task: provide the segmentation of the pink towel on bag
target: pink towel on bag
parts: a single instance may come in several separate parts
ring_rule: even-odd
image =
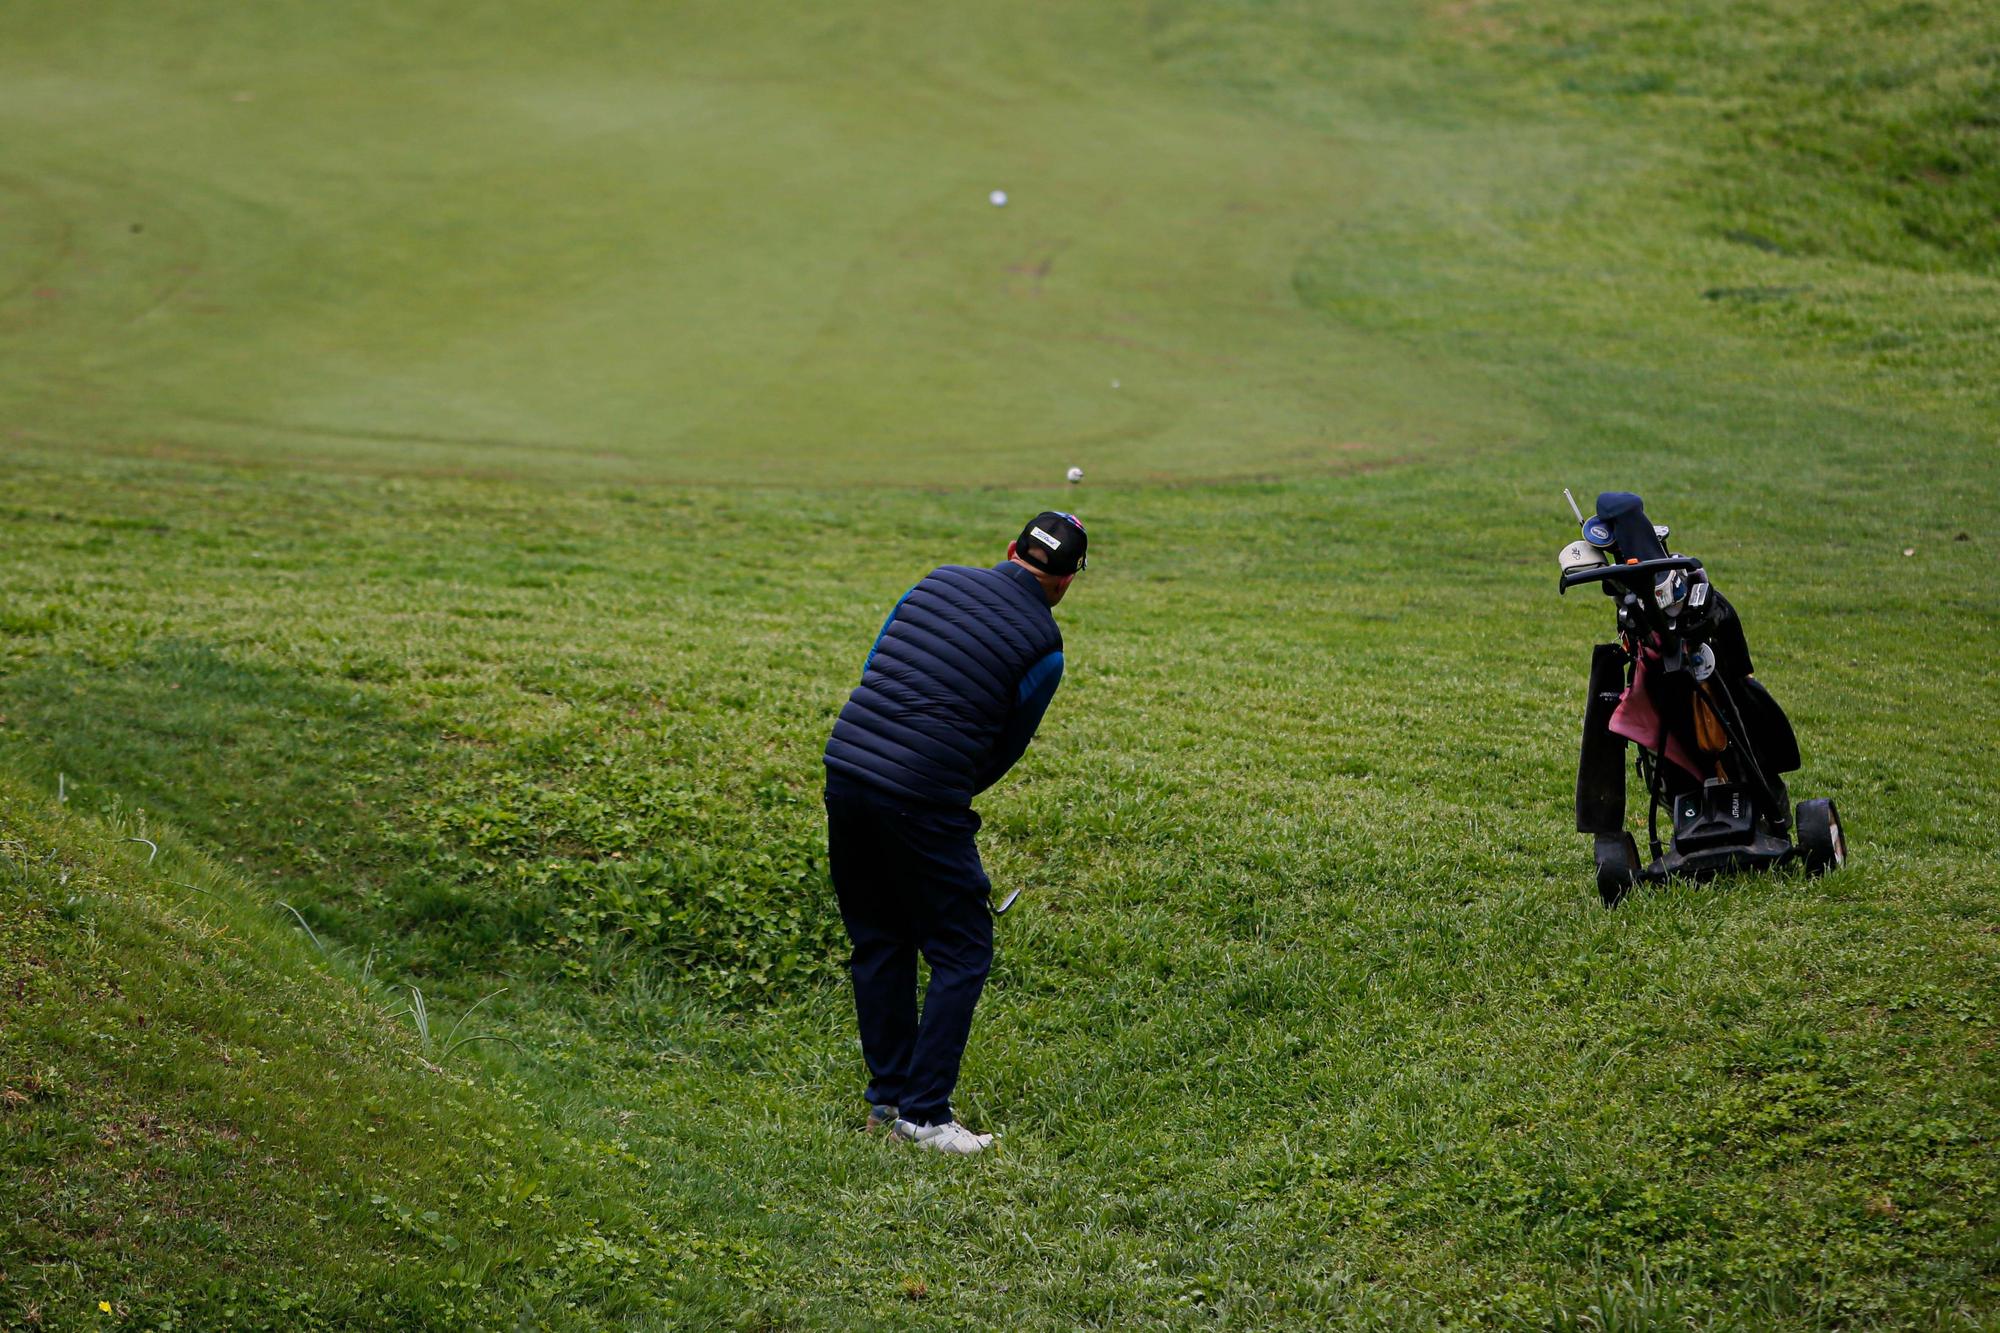
[[[1672,728],[1666,726],[1652,700],[1649,675],[1660,659],[1658,651],[1651,647],[1641,647],[1633,680],[1609,719],[1608,730],[1647,749],[1658,749],[1664,732],[1664,756],[1698,780],[1706,776],[1697,758],[1690,753]]]

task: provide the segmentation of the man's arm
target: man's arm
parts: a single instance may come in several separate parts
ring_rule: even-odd
[[[1034,665],[1022,678],[1007,722],[996,744],[993,755],[980,775],[976,791],[983,791],[1006,774],[1025,752],[1060,683],[1064,668],[1064,654],[1059,650],[1049,654]]]

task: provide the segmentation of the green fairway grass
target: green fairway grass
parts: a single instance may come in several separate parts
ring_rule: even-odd
[[[108,5],[84,15],[13,6],[0,47],[0,1301],[0,1327],[1992,1327],[1999,1317],[2000,615],[1995,128],[2000,23],[1977,5],[1469,4],[541,7]],[[999,1150],[940,1162],[860,1134],[862,1071],[823,851],[818,752],[886,608],[935,563],[996,561],[1024,516],[1051,504],[1083,515],[1094,561],[1060,610],[1071,668],[1033,750],[980,805],[994,883],[1026,892],[1004,920],[957,1105]],[[1612,628],[1603,597],[1555,594],[1564,488],[1638,490],[1744,614],[1759,668],[1802,737],[1793,795],[1837,798],[1854,848],[1849,869],[1647,889],[1601,909],[1570,803],[1589,648]]]

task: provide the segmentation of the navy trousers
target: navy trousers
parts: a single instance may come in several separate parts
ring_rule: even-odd
[[[991,887],[973,841],[981,820],[971,809],[920,806],[856,785],[830,782],[826,796],[830,869],[841,913],[853,947],[850,962],[862,1048],[871,1077],[866,1096],[872,1104],[897,1106],[903,1118],[924,1125],[953,1119],[950,1103],[977,1004],[993,959],[993,927],[988,902]],[[916,991],[919,952],[932,970],[919,1019]]]

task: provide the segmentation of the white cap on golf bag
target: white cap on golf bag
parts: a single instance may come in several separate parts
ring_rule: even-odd
[[[1606,552],[1581,539],[1571,543],[1563,549],[1559,558],[1561,569],[1564,574],[1577,570],[1609,564],[1609,557]]]
[[[1662,612],[1671,615],[1677,615],[1684,605],[1687,597],[1689,582],[1686,572],[1681,570],[1670,570],[1657,576],[1655,587],[1655,600]]]

